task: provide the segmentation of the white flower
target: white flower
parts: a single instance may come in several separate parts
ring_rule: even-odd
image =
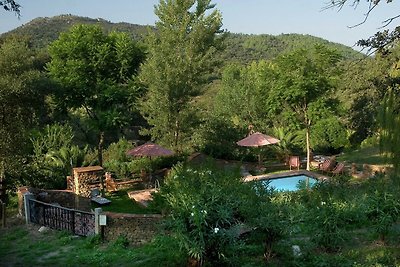
[[[194,215],[193,211],[191,214],[192,218]]]
[[[207,211],[206,210],[202,210],[202,213],[207,214]]]
[[[325,205],[327,203],[323,201],[322,200],[321,205]]]
[[[196,207],[193,205],[192,208],[193,209]]]
[[[217,228],[214,228],[214,233],[218,233],[219,229],[220,228],[215,227]]]

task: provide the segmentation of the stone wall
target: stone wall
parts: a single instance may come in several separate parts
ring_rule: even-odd
[[[123,236],[127,238],[131,245],[140,245],[151,241],[156,234],[159,233],[162,219],[163,219],[163,216],[159,214],[127,214],[119,213],[105,212],[102,214],[106,214],[107,218],[107,224],[104,228],[104,236],[105,240],[110,241],[116,240],[118,237]]]
[[[48,203],[53,204],[57,204],[63,207],[79,210],[86,211],[91,211],[91,200],[87,198],[81,197],[68,190],[49,190],[39,189],[28,187],[20,187],[18,190],[19,214],[24,215],[24,206],[23,201],[24,203],[23,195],[29,192],[33,194],[37,200]]]

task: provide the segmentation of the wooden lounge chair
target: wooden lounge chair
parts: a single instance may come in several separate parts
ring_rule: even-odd
[[[288,163],[291,171],[293,166],[294,169],[295,168],[297,168],[298,171],[300,167],[300,160],[299,156],[290,156],[289,158],[289,162]]]
[[[339,162],[332,171],[331,174],[332,172],[333,176],[337,175],[342,174],[344,173],[344,169],[345,167],[343,162]]]
[[[319,164],[319,170],[321,170],[323,172],[328,172],[332,171],[336,164],[336,161],[334,157],[326,159],[324,162],[323,162]]]

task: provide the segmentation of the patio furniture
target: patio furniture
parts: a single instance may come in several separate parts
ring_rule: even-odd
[[[321,170],[323,172],[328,172],[332,171],[336,164],[335,156],[327,159],[323,162],[319,164],[319,170]]]
[[[289,159],[288,163],[291,171],[292,169],[292,167],[297,169],[298,171],[300,168],[300,157],[298,156],[290,156]]]
[[[342,174],[344,173],[344,169],[345,167],[343,162],[339,162],[334,168],[331,173],[333,174],[333,176],[337,175]]]
[[[112,203],[111,202],[110,200],[105,198],[100,195],[100,190],[98,188],[91,190],[91,194],[90,196],[92,201],[100,205],[104,205]]]

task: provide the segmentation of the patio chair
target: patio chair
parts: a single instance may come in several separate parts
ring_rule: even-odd
[[[344,172],[344,170],[345,166],[343,162],[339,162],[334,168],[331,173],[333,174],[333,176],[337,175],[345,173]]]
[[[114,192],[118,190],[117,185],[114,179],[112,178],[111,173],[106,172],[106,176],[105,174],[106,180],[105,178],[106,186],[106,190],[109,192]]]
[[[292,167],[297,169],[298,171],[300,168],[300,157],[298,156],[290,156],[289,159],[288,163],[291,171],[292,169]]]
[[[321,170],[323,172],[329,172],[333,170],[336,164],[335,156],[327,159],[323,162],[319,164],[319,170]]]

